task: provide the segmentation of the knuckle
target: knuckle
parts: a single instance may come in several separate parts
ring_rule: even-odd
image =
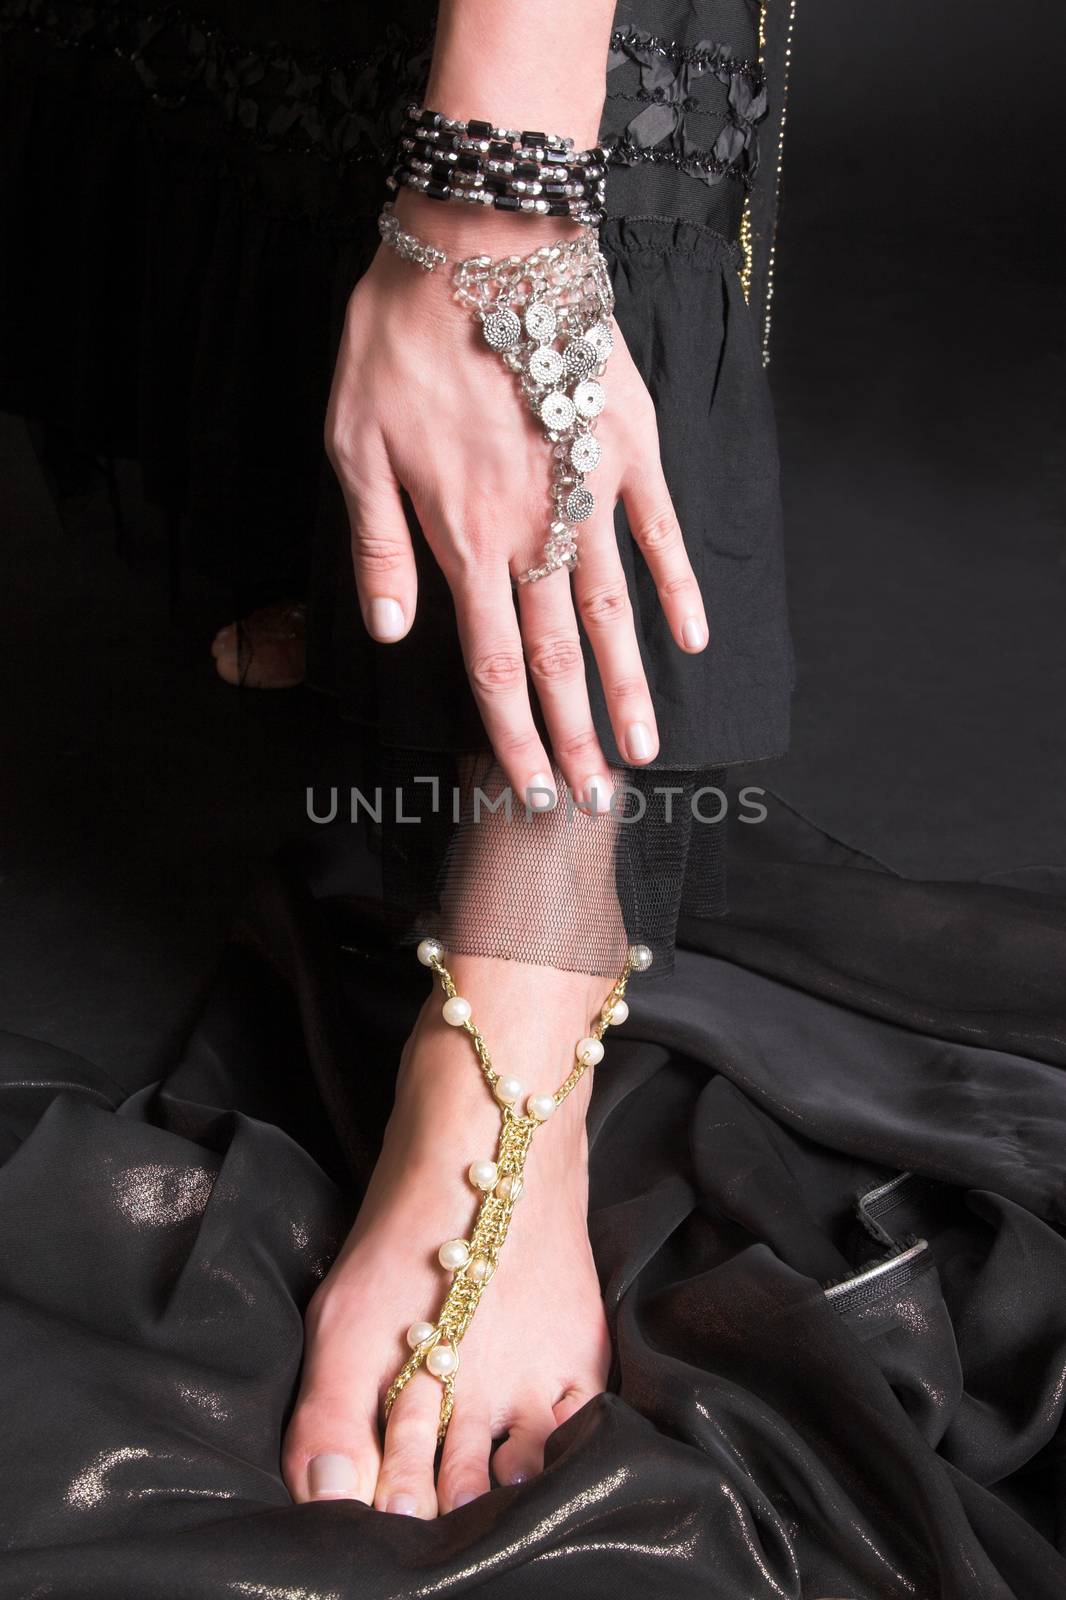
[[[472,658],[468,667],[469,676],[476,689],[488,695],[514,689],[524,679],[524,665],[522,657],[511,651],[499,650],[478,655]]]
[[[334,417],[328,417],[324,426],[323,441],[326,455],[338,476],[354,476],[356,469],[355,454],[351,433],[340,425]]]
[[[582,669],[583,659],[580,645],[576,639],[559,637],[538,642],[529,652],[529,669],[535,679],[546,681],[556,681],[574,676]]]
[[[583,594],[579,602],[580,613],[586,624],[593,627],[613,624],[628,617],[630,609],[630,601],[627,587],[624,578],[596,587]]]
[[[636,540],[643,550],[660,552],[669,550],[681,541],[680,529],[676,517],[671,509],[663,507],[647,515],[641,519],[635,532]]]
[[[583,757],[598,757],[598,742],[595,732],[590,728],[554,741],[558,755],[569,760],[577,760]]]
[[[688,597],[699,591],[693,576],[686,575],[664,580],[659,587],[660,596],[665,600]]]
[[[526,729],[503,730],[494,740],[496,751],[501,758],[506,757],[517,765],[528,766],[533,759],[539,761],[539,742],[534,732]]]
[[[354,560],[361,571],[368,574],[387,574],[395,571],[404,564],[406,555],[403,545],[394,540],[371,534],[356,532],[352,542]]]
[[[631,676],[620,676],[611,680],[608,690],[608,695],[614,701],[642,698],[647,694],[646,684],[643,679]]]

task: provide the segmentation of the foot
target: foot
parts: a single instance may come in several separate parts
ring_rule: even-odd
[[[283,602],[261,608],[242,620],[219,629],[211,645],[217,671],[224,681],[233,685],[252,688],[289,688],[301,684],[305,677],[305,651],[306,607],[301,603]]]
[[[525,1168],[525,1182],[495,1274],[459,1347],[454,1409],[437,1475],[434,1471],[441,1384],[422,1368],[398,1396],[383,1434],[379,1425],[385,1392],[408,1355],[405,1331],[413,1321],[435,1321],[450,1279],[435,1257],[442,1241],[468,1235],[479,1201],[466,1176],[471,1160],[494,1157],[500,1117],[465,1031],[444,1024],[437,984],[405,1049],[382,1152],[352,1233],[308,1309],[302,1386],[284,1447],[284,1475],[295,1501],[352,1497],[386,1510],[426,1518],[455,1509],[489,1490],[491,1481],[518,1484],[541,1470],[546,1437],[604,1386],[611,1350],[587,1228],[587,1146],[584,1118],[592,1079],[589,1072],[534,1139]],[[551,1092],[569,1072],[577,1039],[587,1034],[610,988],[610,981],[503,961],[457,957],[449,964],[500,1073],[519,1077],[529,1092]]]

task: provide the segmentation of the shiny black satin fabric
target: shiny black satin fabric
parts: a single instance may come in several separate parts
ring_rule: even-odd
[[[1048,960],[1066,934],[1066,912],[1053,896],[964,886],[902,884],[807,831],[771,826],[757,840],[758,872],[737,861],[729,919],[693,928],[670,976],[633,985],[631,1019],[613,1038],[593,1094],[591,1230],[616,1348],[610,1390],[552,1435],[544,1475],[426,1524],[350,1504],[293,1507],[278,1474],[278,1448],[300,1366],[302,1306],[331,1259],[371,1166],[389,1101],[389,1072],[426,982],[412,956],[389,951],[365,902],[312,893],[300,863],[285,862],[249,908],[180,1056],[161,1085],[122,1103],[104,1071],[22,1039],[0,1040],[5,1163],[0,1169],[0,1476],[4,1480],[1,1600],[253,1596],[284,1600],[487,1593],[500,1597],[852,1597],[1051,1600],[1066,1590],[1062,1456],[1063,1375],[1066,1370],[1066,1087],[1055,1044],[1066,1030],[1066,986]],[[863,948],[855,948],[855,875],[879,907]],[[999,985],[979,1007],[980,949],[995,949]]]

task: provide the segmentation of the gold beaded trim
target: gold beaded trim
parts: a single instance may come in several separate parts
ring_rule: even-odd
[[[529,1095],[524,1114],[514,1108],[522,1093],[521,1085],[496,1073],[483,1036],[471,1018],[469,1005],[458,993],[438,940],[426,939],[418,946],[418,958],[437,975],[446,998],[443,1009],[445,1020],[464,1029],[470,1039],[483,1076],[500,1108],[501,1126],[495,1160],[472,1162],[469,1172],[471,1182],[483,1195],[469,1239],[451,1239],[441,1246],[438,1259],[453,1275],[435,1323],[412,1323],[407,1336],[412,1351],[387,1390],[384,1405],[386,1419],[398,1396],[423,1364],[443,1385],[437,1439],[443,1441],[453,1411],[455,1378],[459,1364],[458,1346],[476,1312],[483,1291],[495,1273],[514,1209],[522,1189],[524,1167],[534,1133],[572,1091],[588,1069],[603,1058],[602,1039],[610,1023],[624,1021],[629,1012],[624,997],[631,972],[647,970],[653,955],[646,945],[631,946],[623,970],[605,1000],[589,1034],[577,1043],[572,1071],[551,1095]]]

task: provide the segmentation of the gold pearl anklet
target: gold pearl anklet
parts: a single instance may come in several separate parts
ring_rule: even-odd
[[[577,1043],[572,1071],[553,1093],[528,1094],[523,1113],[515,1108],[525,1092],[519,1080],[496,1073],[483,1037],[472,1020],[470,1003],[460,995],[444,962],[442,945],[435,939],[423,939],[417,949],[418,959],[436,974],[446,997],[441,1012],[447,1024],[463,1028],[471,1040],[480,1070],[500,1109],[501,1127],[495,1158],[473,1160],[467,1174],[472,1187],[483,1196],[469,1238],[450,1238],[438,1248],[439,1264],[453,1275],[435,1323],[416,1321],[407,1330],[406,1339],[411,1351],[386,1393],[384,1408],[387,1417],[397,1397],[422,1365],[443,1385],[437,1439],[443,1441],[452,1413],[460,1342],[495,1271],[513,1210],[522,1191],[524,1165],[534,1133],[553,1113],[589,1069],[603,1060],[603,1037],[608,1025],[624,1023],[630,1011],[624,997],[630,973],[646,971],[652,962],[652,951],[644,944],[631,945],[622,972],[609,993],[589,1034]]]

